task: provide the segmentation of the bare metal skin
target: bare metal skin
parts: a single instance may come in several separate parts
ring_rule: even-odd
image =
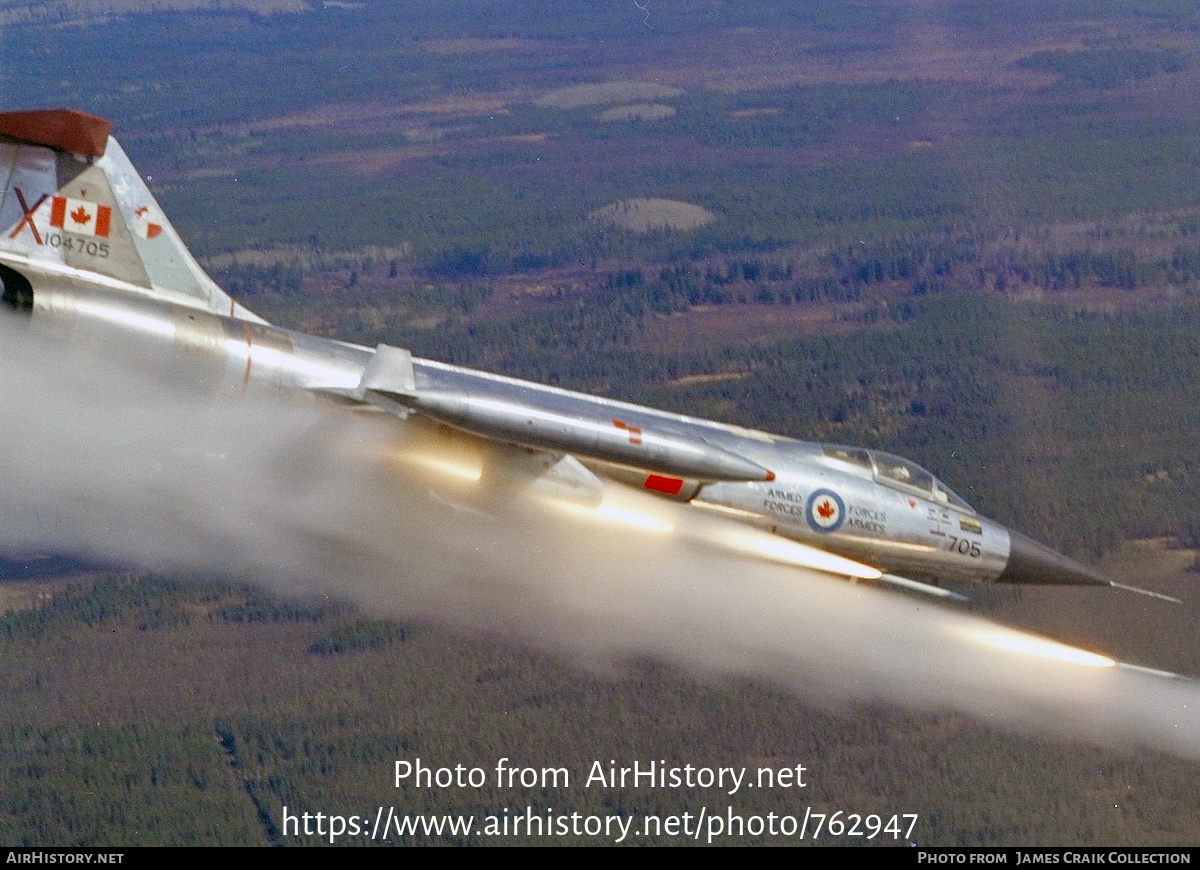
[[[801,441],[412,357],[407,351],[383,345],[373,349],[272,327],[233,300],[204,274],[101,119],[66,110],[0,114],[0,279],[3,283],[3,316],[26,318],[47,340],[66,341],[138,361],[171,382],[206,393],[248,397],[267,394],[325,397],[340,404],[393,414],[406,425],[436,424],[497,447],[506,481],[544,484],[559,497],[592,507],[601,500],[600,477],[728,516],[758,530],[849,561],[808,564],[836,575],[878,580],[945,597],[961,598],[936,584],[950,581],[1116,586],[1100,574],[975,511],[929,472],[908,460],[879,451]]]

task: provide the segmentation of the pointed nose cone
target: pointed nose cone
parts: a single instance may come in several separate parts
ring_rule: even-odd
[[[1007,565],[996,582],[1032,584],[1093,585],[1110,585],[1110,581],[1099,573],[1055,551],[1020,533],[1010,530],[1010,553]]]

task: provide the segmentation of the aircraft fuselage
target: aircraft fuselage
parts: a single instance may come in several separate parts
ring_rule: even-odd
[[[228,396],[326,396],[366,407],[373,398],[401,414],[414,413],[479,437],[541,451],[573,455],[597,473],[660,495],[733,517],[745,524],[874,566],[886,574],[933,580],[1102,584],[1108,582],[1094,572],[977,513],[918,464],[881,452],[798,440],[417,358],[385,346],[375,349],[287,330],[166,300],[135,286],[86,280],[68,267],[51,268],[2,256],[6,307],[31,318],[31,328],[157,372],[170,382],[206,393]]]

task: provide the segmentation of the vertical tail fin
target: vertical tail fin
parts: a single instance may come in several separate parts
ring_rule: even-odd
[[[260,320],[222,291],[195,261],[111,133],[111,122],[69,109],[0,113],[0,255],[9,254],[33,264],[96,275],[173,301],[228,316]]]

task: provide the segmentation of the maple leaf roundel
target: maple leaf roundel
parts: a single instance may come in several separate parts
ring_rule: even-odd
[[[808,523],[813,530],[824,533],[833,532],[841,526],[845,515],[845,505],[841,497],[831,490],[825,489],[819,489],[810,495],[806,504],[806,516]]]

